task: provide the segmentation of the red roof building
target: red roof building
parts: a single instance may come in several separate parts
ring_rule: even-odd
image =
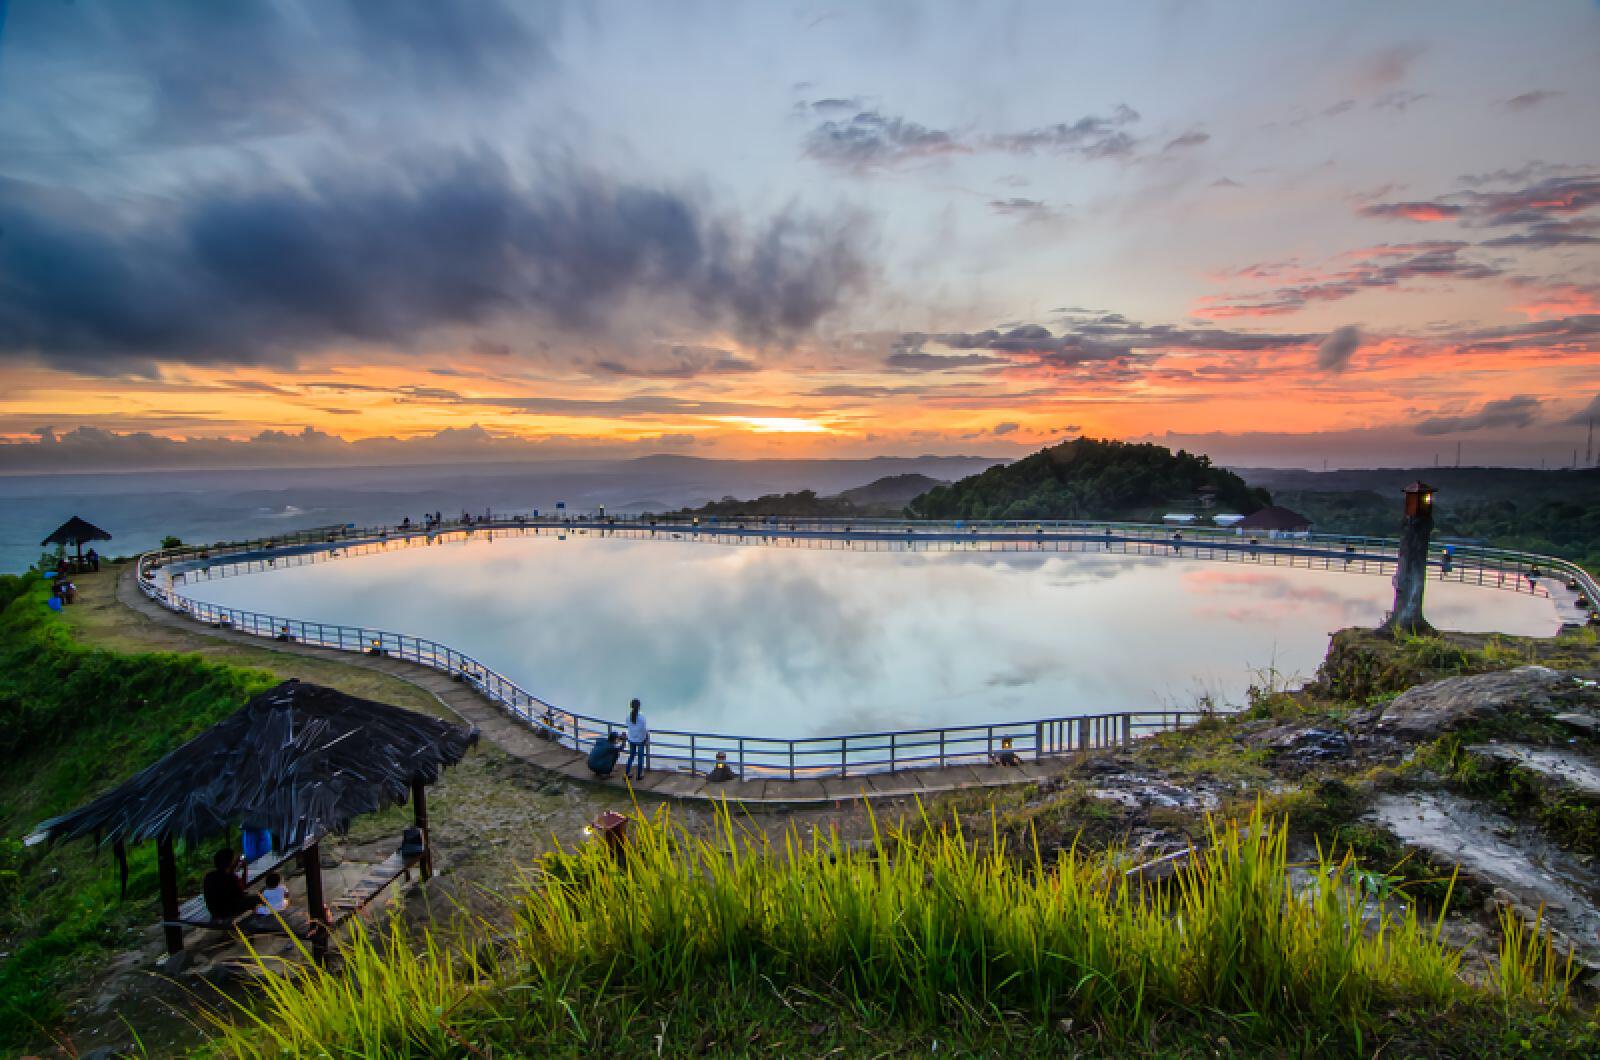
[[[1312,525],[1310,519],[1294,511],[1278,505],[1268,505],[1249,515],[1235,525],[1237,529],[1248,531],[1252,530],[1282,533],[1301,533],[1308,532]]]

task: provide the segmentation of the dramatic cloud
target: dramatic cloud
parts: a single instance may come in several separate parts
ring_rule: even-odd
[[[979,355],[936,355],[913,350],[902,350],[890,354],[885,363],[890,367],[903,370],[924,372],[939,371],[961,368],[997,365],[1006,363],[1004,359]]]
[[[854,170],[893,166],[915,159],[955,153],[970,152],[971,148],[962,144],[949,132],[930,128],[898,117],[886,116],[876,111],[861,111],[849,119],[824,121],[807,135],[804,149],[807,156],[822,162]]]
[[[652,379],[690,379],[703,376],[744,374],[759,371],[759,366],[752,361],[738,357],[726,350],[678,345],[672,347],[666,360],[652,359],[637,363],[625,363],[609,360],[597,361],[594,367],[604,375]]]
[[[1139,120],[1139,113],[1125,104],[1118,104],[1109,116],[1086,116],[1071,123],[1059,123],[1018,132],[998,134],[986,138],[984,142],[991,148],[1012,153],[1029,154],[1045,151],[1078,153],[1090,158],[1121,157],[1131,153],[1137,142],[1123,129]]]
[[[1502,275],[1500,268],[1460,257],[1466,243],[1437,241],[1407,244],[1385,244],[1356,253],[1356,263],[1322,272],[1302,270],[1294,276],[1296,281],[1264,292],[1211,296],[1201,299],[1194,310],[1194,315],[1212,319],[1284,315],[1300,311],[1310,304],[1341,300],[1370,289],[1392,289],[1407,281],[1446,279],[1480,280]],[[1275,263],[1270,266],[1248,266],[1236,272],[1240,275],[1264,278],[1291,272],[1292,263]]]
[[[521,318],[601,332],[635,300],[686,322],[729,327],[749,343],[786,341],[815,325],[859,290],[868,274],[854,222],[786,214],[749,229],[676,192],[610,183],[597,175],[556,170],[524,183],[496,156],[476,154],[324,175],[305,183],[197,187],[177,206],[125,220],[75,196],[52,196],[13,181],[0,187],[0,353],[30,354],[87,371],[139,370],[160,361],[287,363],[309,350],[347,342],[410,346],[434,329]]]
[[[552,457],[632,456],[696,444],[693,434],[669,433],[629,439],[554,436],[532,439],[492,432],[474,424],[410,438],[379,436],[352,441],[308,427],[298,431],[264,430],[245,440],[210,438],[173,439],[139,431],[121,432],[86,426],[60,434],[49,428],[38,429],[32,442],[0,442],[0,470],[11,472],[70,469],[75,470],[177,468],[246,468],[266,466],[338,467],[548,459]]]
[[[1600,243],[1600,237],[1592,233],[1600,232],[1600,220],[1590,219],[1544,222],[1531,225],[1521,233],[1483,241],[1482,245],[1490,247],[1508,247],[1521,246],[1539,248]]]
[[[1417,434],[1425,435],[1442,435],[1469,432],[1494,428],[1525,428],[1531,426],[1537,417],[1542,404],[1541,399],[1530,395],[1517,395],[1503,399],[1487,401],[1477,411],[1458,415],[1435,416],[1420,421],[1416,427]]]
[[[1425,222],[1458,221],[1469,227],[1531,226],[1521,234],[1490,240],[1484,245],[1545,247],[1593,242],[1587,234],[1594,227],[1577,216],[1600,205],[1600,174],[1591,171],[1573,175],[1551,176],[1511,190],[1489,191],[1474,190],[1425,201],[1371,203],[1358,207],[1358,213],[1367,217]],[[1505,173],[1463,179],[1468,182],[1486,183],[1515,174]]]
[[[1464,213],[1465,208],[1459,204],[1428,202],[1397,202],[1372,204],[1361,207],[1358,212],[1363,216],[1379,218],[1401,219],[1423,222],[1454,220]]]
[[[1600,313],[1586,313],[1499,327],[1469,330],[1451,336],[1460,343],[1458,350],[1469,353],[1498,352],[1519,349],[1536,349],[1554,353],[1600,353]]]
[[[968,333],[907,333],[898,340],[902,351],[891,356],[888,363],[902,367],[927,369],[958,366],[959,357],[921,352],[928,344],[951,350],[984,350],[972,364],[1003,364],[1050,373],[1092,368],[1096,373],[1108,372],[1123,378],[1134,366],[1167,351],[1241,352],[1306,348],[1319,340],[1312,335],[1150,325],[1131,321],[1117,314],[1104,314],[1068,322],[1058,332],[1037,323]]]
[[[1316,360],[1318,368],[1326,372],[1343,372],[1348,366],[1351,358],[1359,347],[1361,338],[1359,331],[1355,326],[1343,326],[1330,333],[1318,346]]]
[[[13,5],[7,36],[26,35],[44,45],[35,58],[42,63],[87,59],[95,76],[81,78],[69,100],[124,115],[129,97],[139,100],[138,121],[121,131],[142,146],[223,143],[314,129],[344,131],[384,106],[407,99],[432,104],[510,90],[551,69],[548,39],[561,17],[558,5],[533,6],[493,0],[463,5],[424,0],[276,0],[270,3],[46,4]],[[103,136],[111,123],[82,123],[79,114],[54,114],[47,110],[19,114],[8,130],[70,146],[88,127]],[[45,94],[46,106],[60,97]]]
[[[818,161],[856,172],[893,167],[910,161],[948,155],[993,151],[1025,155],[1045,152],[1078,154],[1089,159],[1127,156],[1137,143],[1123,128],[1139,119],[1138,113],[1125,105],[1118,105],[1109,116],[1089,115],[1072,122],[984,136],[966,136],[874,110],[862,110],[850,117],[823,121],[804,137],[804,154]]]

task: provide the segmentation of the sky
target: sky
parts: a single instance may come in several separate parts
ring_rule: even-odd
[[[261,0],[0,0],[0,471],[39,469],[613,456],[661,452],[744,458],[982,453],[1013,457],[1077,434],[1155,441],[1233,465],[1322,467],[1468,462],[1560,466],[1583,460],[1600,393],[1600,5],[1593,0],[1504,3],[802,3]]]

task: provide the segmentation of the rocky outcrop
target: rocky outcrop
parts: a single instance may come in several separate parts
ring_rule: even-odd
[[[1420,740],[1476,722],[1486,721],[1510,713],[1551,715],[1600,706],[1600,696],[1592,682],[1586,682],[1543,666],[1525,666],[1513,670],[1440,680],[1409,689],[1365,718],[1377,732],[1408,740]]]

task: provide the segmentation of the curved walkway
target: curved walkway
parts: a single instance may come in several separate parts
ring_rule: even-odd
[[[139,589],[136,566],[131,564],[117,576],[117,601],[149,621],[187,633],[289,654],[306,656],[389,674],[429,692],[510,755],[564,778],[617,789],[626,786],[619,774],[605,781],[592,775],[580,753],[539,738],[470,687],[428,667],[385,656],[368,656],[293,642],[279,642],[239,632],[208,627],[161,607]],[[772,805],[824,803],[836,800],[907,797],[1027,783],[1055,773],[1049,762],[1025,761],[1017,767],[960,765],[854,777],[793,780],[770,778],[710,785],[703,776],[651,769],[633,786],[636,791],[666,798],[729,801]]]

